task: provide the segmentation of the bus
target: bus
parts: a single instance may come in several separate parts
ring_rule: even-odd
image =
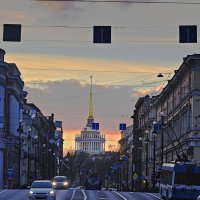
[[[192,200],[196,200],[197,198],[200,194],[200,167],[196,164],[188,162],[176,162],[174,163],[163,163],[161,170],[160,181],[159,192],[162,197],[162,198],[167,199],[173,200],[178,199],[187,200],[185,199]]]
[[[86,178],[85,185],[85,190],[101,190],[101,186],[102,182],[98,175],[97,174],[94,174],[90,175],[90,176]]]

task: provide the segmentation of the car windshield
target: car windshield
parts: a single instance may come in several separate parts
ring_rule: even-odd
[[[54,180],[56,182],[63,182],[68,180],[64,177],[55,177]]]
[[[33,188],[52,188],[52,186],[51,182],[33,182],[32,186],[30,187]]]

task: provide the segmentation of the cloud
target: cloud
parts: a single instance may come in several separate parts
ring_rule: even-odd
[[[54,113],[55,117],[55,120],[59,120],[63,121],[64,136],[65,142],[65,146],[72,146],[74,149],[74,136],[79,133],[82,128],[86,125],[88,115],[89,103],[89,89],[90,85],[86,84],[82,88],[81,82],[77,80],[63,80],[59,81],[50,81],[44,82],[38,81],[37,84],[38,87],[35,87],[35,82],[25,82],[25,90],[28,91],[28,96],[27,98],[29,103],[34,103],[38,107],[39,107],[43,114],[47,117],[50,113]],[[129,126],[132,122],[131,117],[134,107],[134,102],[140,97],[136,95],[132,97],[133,90],[131,86],[121,86],[119,87],[111,86],[107,88],[100,85],[96,85],[94,82],[93,89],[94,117],[95,121],[100,123],[100,127],[101,133],[106,135],[107,141],[106,146],[107,150],[109,145],[116,145],[117,149],[117,142],[120,137],[120,132],[118,129],[120,123],[125,122]]]
[[[59,0],[61,1],[55,0],[35,0],[39,2],[39,4],[45,6],[50,9],[56,11],[66,11],[64,10],[70,11],[72,10],[77,12],[81,12],[83,9],[83,8],[76,6],[73,1],[69,1]]]

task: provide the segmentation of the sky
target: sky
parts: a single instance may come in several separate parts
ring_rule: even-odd
[[[23,0],[0,0],[0,47],[6,51],[5,62],[16,63],[20,71],[25,84],[25,89],[28,93],[27,99],[29,103],[33,103],[46,115],[55,114],[55,120],[63,121],[64,139],[64,152],[74,148],[74,138],[86,124],[89,107],[89,98],[90,76],[93,75],[93,97],[95,122],[100,122],[100,132],[106,135],[106,150],[117,149],[120,136],[119,123],[132,124],[131,116],[138,98],[147,95],[158,95],[167,82],[174,74],[174,70],[179,68],[184,57],[190,54],[199,53],[199,41],[195,44],[180,44],[178,31],[179,25],[200,25],[200,4],[186,4],[190,3],[200,3],[196,1],[186,0],[158,1],[134,1],[139,3],[110,2],[51,1]],[[3,24],[22,24],[22,39],[20,43],[10,42],[3,42]],[[112,26],[112,44],[93,44],[93,26]],[[157,73],[162,73],[164,78],[158,78]]]

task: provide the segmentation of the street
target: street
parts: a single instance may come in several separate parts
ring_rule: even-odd
[[[109,200],[157,200],[161,199],[158,193],[152,193],[132,192],[128,192],[108,191],[96,191],[88,190],[86,191],[84,190],[70,189],[68,190],[57,190],[56,193],[56,200],[104,200],[102,199]],[[1,191],[0,192],[0,200],[27,200],[28,198],[28,194],[29,190],[3,190]]]

